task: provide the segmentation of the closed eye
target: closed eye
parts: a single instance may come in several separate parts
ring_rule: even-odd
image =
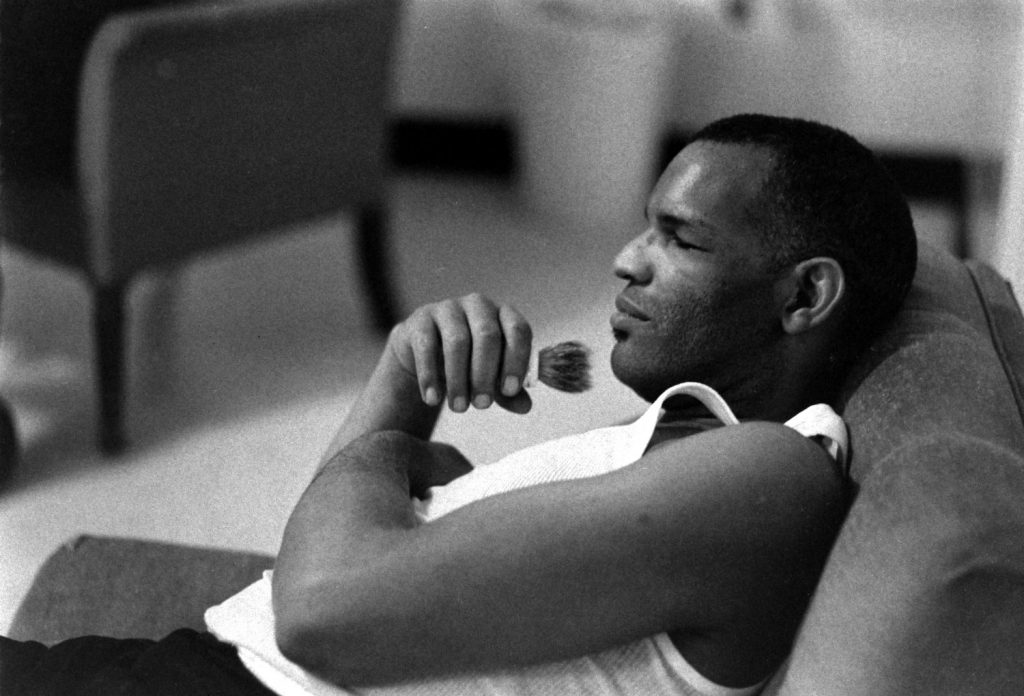
[[[709,249],[699,237],[704,236],[699,234],[697,228],[688,220],[668,214],[658,214],[656,218],[656,226],[660,233],[666,237],[666,241],[680,249],[705,251]]]
[[[704,248],[687,241],[673,234],[672,237],[672,241],[674,245],[682,249],[690,249],[694,250],[707,251]]]
[[[675,230],[662,228],[661,233],[664,237],[667,243],[679,249],[686,250],[707,251],[707,248],[696,243],[688,237],[679,233]]]

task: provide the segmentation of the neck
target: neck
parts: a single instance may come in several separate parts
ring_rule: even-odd
[[[834,382],[826,370],[802,364],[792,369],[768,369],[757,375],[747,375],[745,379],[738,379],[708,384],[720,393],[740,420],[760,420],[784,422],[808,406],[818,403],[833,403],[835,399]],[[709,411],[698,401],[692,397],[680,396],[667,400],[665,421],[671,422],[711,417]]]

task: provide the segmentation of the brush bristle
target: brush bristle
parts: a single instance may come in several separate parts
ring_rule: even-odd
[[[541,349],[538,355],[537,377],[540,382],[554,389],[565,392],[576,393],[586,391],[591,387],[590,366],[590,349],[579,341],[567,341]]]

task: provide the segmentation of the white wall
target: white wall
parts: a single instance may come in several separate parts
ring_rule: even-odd
[[[995,267],[1013,284],[1019,302],[1024,302],[1024,39],[1018,45],[1020,61],[1015,76],[1018,89],[1016,113],[1012,120],[1011,133],[1008,141],[996,238],[989,256]]]
[[[844,127],[873,145],[903,145],[947,151],[998,153],[1008,135],[1015,99],[1017,41],[1021,12],[1018,0],[753,0],[750,20],[744,27],[728,21],[724,0],[675,0],[674,26],[677,38],[673,86],[667,96],[670,123],[688,129],[717,117],[740,111],[760,111],[817,118]],[[501,44],[505,32],[495,19],[494,4],[513,0],[409,0],[398,60],[397,103],[403,113],[476,117],[507,116],[512,110],[507,79],[512,54]],[[520,0],[525,9],[536,5],[538,0]]]
[[[673,5],[672,18],[664,24],[675,34],[669,92],[664,95],[666,128],[692,129],[718,117],[742,111],[759,111],[818,119],[842,127],[872,146],[957,154],[979,160],[1003,158],[1008,142],[1018,142],[1018,152],[1005,158],[1015,176],[1004,188],[1000,236],[991,236],[990,225],[976,231],[969,243],[973,253],[992,262],[1009,277],[1024,296],[1024,124],[1014,129],[1024,110],[1022,48],[1022,0],[750,0],[751,13],[745,24],[729,20],[726,0],[665,0]],[[404,114],[474,118],[515,117],[513,75],[516,52],[509,45],[509,27],[498,20],[498,4],[520,3],[525,12],[544,0],[409,0],[400,43],[396,96],[398,109]],[[555,0],[570,3],[606,3],[612,0]]]
[[[494,38],[490,28],[487,0],[406,0],[402,29],[399,38],[395,97],[400,111],[406,113],[449,116],[486,117],[500,116],[506,112],[506,100],[501,90],[502,58],[491,50]]]

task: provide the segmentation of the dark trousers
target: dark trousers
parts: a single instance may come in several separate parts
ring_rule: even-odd
[[[205,633],[183,628],[160,640],[120,639],[91,636],[64,641],[49,647],[39,642],[22,642],[0,637],[0,693],[4,696],[199,696],[274,696],[241,663],[234,648]]]

